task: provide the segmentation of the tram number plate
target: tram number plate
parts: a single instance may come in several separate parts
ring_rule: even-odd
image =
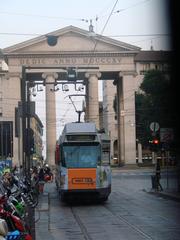
[[[73,178],[72,181],[73,184],[89,184],[87,183],[92,184],[93,183],[93,179],[91,178]]]

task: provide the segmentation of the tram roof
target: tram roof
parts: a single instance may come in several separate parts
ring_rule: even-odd
[[[66,134],[88,134],[86,133],[91,134],[96,134],[97,132],[96,127],[94,123],[67,123],[64,128],[64,129],[63,133]]]

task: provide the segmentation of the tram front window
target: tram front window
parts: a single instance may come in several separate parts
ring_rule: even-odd
[[[92,145],[88,146],[63,146],[63,155],[65,164],[67,168],[96,168],[97,166],[98,161],[100,158],[100,145],[94,146],[96,145]]]

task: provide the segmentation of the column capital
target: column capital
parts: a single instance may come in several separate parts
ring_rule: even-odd
[[[131,76],[136,77],[138,75],[137,72],[132,70],[133,71],[120,71],[119,73],[119,77],[123,77],[129,75],[133,75]]]
[[[96,71],[91,71],[93,72],[89,71],[91,72],[86,72],[85,75],[86,78],[90,78],[92,76],[97,76],[95,77],[99,78],[101,77],[101,73]]]
[[[43,74],[42,72],[42,77],[43,79],[47,79],[49,77],[53,77],[51,78],[57,79],[58,77],[58,73],[52,72],[44,72]]]
[[[3,74],[7,76],[7,78],[11,78],[16,77],[14,78],[18,77],[16,78],[22,78],[22,73],[20,72],[6,72],[8,73]]]

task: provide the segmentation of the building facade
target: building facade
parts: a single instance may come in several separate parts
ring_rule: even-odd
[[[134,79],[134,82],[132,86],[133,92],[133,96],[138,89],[139,91],[139,87],[143,80],[145,73],[150,70],[159,70],[165,73],[169,73],[171,69],[171,52],[167,51],[156,51],[153,50],[149,51],[141,51],[134,57],[135,70],[137,74]],[[103,81],[103,102],[102,100],[103,106],[103,127],[109,135],[111,139],[111,155],[112,163],[117,163],[118,151],[118,130],[117,113],[115,113],[113,103],[114,100],[117,95],[117,91],[116,87],[113,83],[113,81]],[[121,116],[123,117],[126,115],[133,115],[135,114],[130,108],[125,110],[126,111],[121,110]],[[133,127],[137,123],[133,122],[127,122],[128,125]],[[126,102],[130,101],[130,98],[124,99],[125,103]]]
[[[32,157],[32,165],[34,166],[38,166],[36,165],[42,166],[44,162],[43,161],[43,153],[42,155],[43,147],[43,139],[42,141],[43,133],[43,125],[39,117],[35,114],[36,115],[32,118],[31,119],[30,125],[34,133],[34,147]]]
[[[29,70],[29,74],[34,78],[41,80],[46,87],[46,121],[47,163],[54,164],[54,153],[56,141],[56,118],[55,91],[52,91],[59,81],[63,81],[63,77],[69,67],[73,67],[76,71],[79,78],[83,80],[86,87],[86,120],[95,122],[98,129],[101,127],[99,121],[98,86],[98,79],[103,80],[103,126],[112,139],[112,158],[117,155],[118,161],[122,163],[130,164],[136,162],[136,140],[135,117],[135,98],[134,94],[143,78],[141,71],[145,70],[145,64],[147,68],[151,62],[141,56],[142,52],[139,47],[96,34],[92,30],[88,31],[71,26],[50,33],[7,48],[3,49],[3,56],[8,66],[8,73],[4,74],[1,83],[1,112],[0,121],[11,121],[13,124],[13,157],[15,162],[20,161],[17,159],[22,159],[22,141],[21,137],[15,138],[15,124],[14,120],[15,110],[21,100],[21,90],[22,66],[34,68],[33,70]],[[117,121],[116,122],[113,106],[113,100],[116,92],[117,93],[118,105]],[[57,41],[53,46],[48,44],[47,36],[55,36]]]

